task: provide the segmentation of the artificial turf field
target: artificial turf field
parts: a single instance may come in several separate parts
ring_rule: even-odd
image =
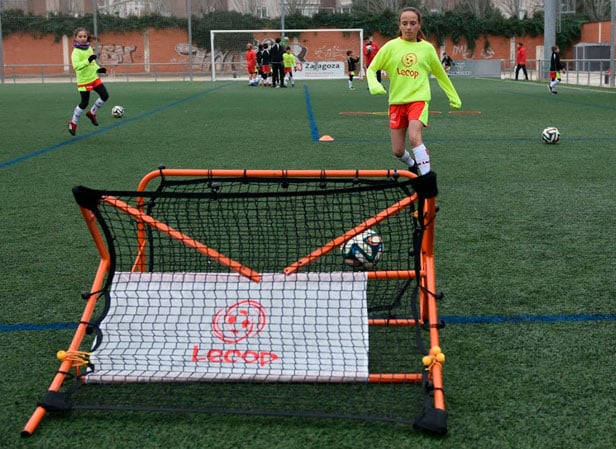
[[[615,226],[616,91],[561,85],[557,96],[548,93],[545,84],[486,79],[453,79],[466,110],[480,113],[448,114],[448,100],[434,83],[430,127],[423,132],[439,182],[436,248],[437,284],[445,294],[438,309],[447,326],[442,332],[445,392],[449,416],[449,435],[440,438],[415,432],[407,425],[376,422],[209,414],[83,411],[46,417],[32,437],[23,440],[19,433],[57,370],[56,351],[67,347],[84,306],[80,293],[90,287],[98,262],[97,253],[70,191],[75,184],[104,189],[135,189],[142,176],[162,165],[171,168],[246,168],[267,169],[404,168],[391,156],[385,97],[371,97],[361,80],[349,91],[345,80],[298,82],[290,89],[250,88],[243,82],[106,83],[112,98],[99,113],[100,126],[95,128],[83,116],[75,138],[66,133],[66,123],[79,97],[73,84],[0,85],[1,154],[0,159],[1,206],[0,343],[3,359],[0,371],[0,447],[66,448],[81,445],[108,448],[462,448],[607,448],[615,440],[616,298]],[[540,132],[546,126],[558,126],[562,140],[554,146],[541,143]],[[125,106],[126,117],[114,120],[109,112],[116,103]],[[318,142],[323,134],[333,137],[332,142]]]

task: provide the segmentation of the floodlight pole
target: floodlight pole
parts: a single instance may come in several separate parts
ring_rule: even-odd
[[[193,82],[193,62],[192,39],[192,9],[191,0],[187,0],[187,8],[188,28],[189,60],[189,80]]]
[[[3,0],[0,0],[0,84],[4,84],[5,80],[4,59],[3,51],[2,24],[2,20]]]
[[[556,45],[556,24],[558,7],[557,0],[544,0],[544,63],[545,65],[542,71],[542,74],[549,72],[549,67],[551,56],[551,50],[552,46]]]
[[[285,33],[285,0],[281,0],[281,37],[284,37]]]
[[[94,52],[98,55],[98,35],[97,14],[97,4],[96,0],[92,0],[92,4],[93,24],[93,34],[95,38],[94,41]]]
[[[616,24],[615,26],[616,18],[616,0],[611,0],[611,18],[610,41],[610,66],[609,87],[615,87],[615,51],[614,51],[616,36]]]

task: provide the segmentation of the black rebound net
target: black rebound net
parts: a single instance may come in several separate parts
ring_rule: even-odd
[[[74,194],[101,257],[87,304],[70,347],[59,353],[60,368],[50,388],[24,430],[24,436],[32,433],[46,412],[69,409],[210,411],[224,413],[356,418],[408,423],[439,434],[447,431],[441,372],[444,356],[440,350],[433,251],[436,181],[417,178],[412,173],[387,170],[159,170],[146,175],[136,191],[113,191],[74,187]]]

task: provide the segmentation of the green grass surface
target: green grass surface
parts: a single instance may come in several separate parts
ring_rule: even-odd
[[[442,347],[447,356],[444,375],[450,434],[442,439],[418,433],[403,425],[356,421],[200,414],[75,412],[65,416],[47,416],[33,436],[23,440],[19,434],[57,369],[56,351],[67,347],[73,333],[66,330],[30,330],[29,325],[78,322],[84,303],[79,294],[90,287],[97,265],[97,255],[70,190],[76,184],[108,189],[134,189],[143,175],[161,165],[176,168],[404,168],[391,156],[385,97],[371,97],[362,82],[356,82],[357,91],[348,91],[345,80],[308,82],[286,89],[249,88],[244,82],[192,83],[107,83],[112,98],[99,115],[100,127],[94,128],[84,116],[75,138],[68,135],[64,126],[79,97],[73,85],[0,85],[0,181],[3,197],[1,204],[0,349],[4,359],[0,369],[0,448],[64,448],[86,445],[109,448],[407,448],[589,448],[604,449],[614,444],[616,415],[614,404],[616,357],[613,344],[616,327],[615,197],[616,138],[614,132],[616,94],[608,90],[562,86],[558,95],[549,95],[544,84],[491,80],[454,79],[465,108],[482,114],[449,115],[447,98],[434,83],[431,110],[443,112],[432,116],[424,135],[439,182],[439,210],[436,238],[437,282],[445,297],[438,309],[450,322],[442,332]],[[538,136],[548,124],[561,129],[561,143],[545,146]],[[123,104],[127,115],[118,121],[109,115],[113,104]],[[335,141],[321,144],[314,138],[328,133]],[[340,112],[376,112],[368,115],[344,115]]]

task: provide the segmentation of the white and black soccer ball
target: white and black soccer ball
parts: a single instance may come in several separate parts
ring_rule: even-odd
[[[558,129],[555,127],[548,127],[543,130],[543,131],[541,135],[542,140],[546,143],[549,144],[555,144],[559,141],[560,137],[560,133]]]
[[[367,45],[366,48],[366,52],[368,53],[372,52],[373,47],[371,46],[373,45]]]
[[[341,254],[346,264],[358,269],[368,269],[374,267],[377,262],[382,258],[384,247],[381,236],[373,230],[367,230],[349,240],[341,246]]]
[[[117,105],[113,107],[111,111],[112,116],[116,118],[120,118],[124,116],[124,113],[125,111],[123,107],[119,105]]]

